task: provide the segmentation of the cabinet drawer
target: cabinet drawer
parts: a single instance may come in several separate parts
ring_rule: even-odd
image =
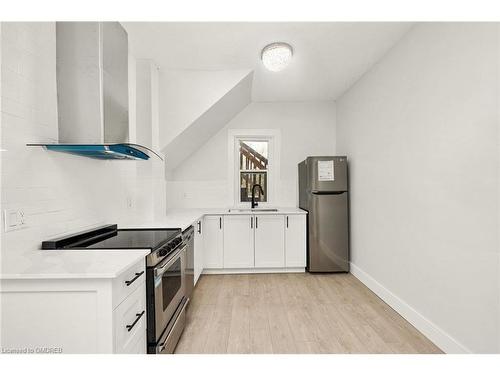
[[[137,289],[137,287],[145,281],[145,260],[141,260],[132,266],[117,277],[113,281],[113,308],[115,308],[128,296]]]
[[[138,353],[136,352],[146,353],[146,321],[145,282],[139,284],[136,288],[113,312],[114,320],[114,327],[115,353]]]
[[[122,354],[146,354],[147,347],[146,336],[146,331],[142,336],[138,337],[137,341],[132,345],[128,346],[126,351]]]

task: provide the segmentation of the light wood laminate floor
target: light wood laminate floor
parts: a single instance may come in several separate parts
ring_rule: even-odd
[[[205,275],[201,277],[194,291],[187,315],[187,324],[175,353],[442,353],[437,347],[353,276],[349,274],[304,274]]]

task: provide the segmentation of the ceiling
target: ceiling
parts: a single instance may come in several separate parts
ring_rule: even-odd
[[[252,101],[288,101],[335,100],[380,59],[411,27],[413,23],[394,23],[390,22],[374,23],[348,23],[342,22],[320,23],[209,23],[155,22],[124,22],[124,26],[128,32],[131,50],[136,57],[153,59],[159,66],[160,70],[169,69],[223,70],[234,69],[254,69]],[[289,66],[281,72],[269,72],[263,66],[260,59],[260,52],[265,45],[278,41],[285,41],[294,47],[294,56]]]

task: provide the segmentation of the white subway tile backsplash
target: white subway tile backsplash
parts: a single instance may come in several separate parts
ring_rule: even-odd
[[[228,183],[225,179],[219,181],[168,181],[166,186],[168,199],[166,203],[168,209],[187,208],[197,208],[201,207],[208,208],[214,208],[234,205],[233,198],[228,195]],[[286,207],[294,207],[298,205],[296,180],[279,180],[275,189],[278,193],[274,201],[274,205]]]
[[[11,71],[16,74],[21,74],[21,66],[23,57],[24,57],[22,52],[12,44],[5,41],[2,45],[3,56],[2,61],[2,69],[12,70]]]
[[[32,109],[26,104],[21,103],[13,100],[5,96],[4,93],[5,76],[7,76],[6,72],[2,72],[2,115],[7,114],[25,119],[32,119]]]
[[[51,50],[55,48],[54,38],[55,26],[54,22],[5,22],[2,26],[2,37],[4,41],[15,45],[24,52],[39,55],[43,55],[47,50]]]

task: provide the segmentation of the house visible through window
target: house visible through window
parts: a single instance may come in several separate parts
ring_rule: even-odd
[[[255,197],[258,202],[268,202],[268,177],[269,155],[269,140],[243,140],[239,139],[239,170],[240,202],[250,202],[252,195],[252,188],[256,183],[261,186],[264,193],[263,195],[257,187],[255,190]]]

